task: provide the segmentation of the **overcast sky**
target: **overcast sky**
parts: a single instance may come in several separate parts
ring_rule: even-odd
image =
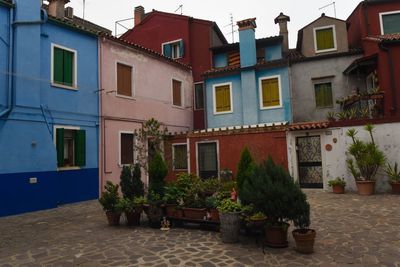
[[[289,23],[290,47],[295,47],[297,39],[297,31],[320,16],[323,11],[326,15],[334,17],[335,14],[333,5],[328,6],[320,11],[319,9],[334,2],[330,0],[308,0],[304,1],[294,0],[280,0],[276,1],[260,0],[146,0],[85,0],[86,4],[85,15],[86,19],[114,31],[116,21],[124,19],[133,18],[134,7],[140,5],[144,6],[146,13],[154,9],[162,11],[180,14],[179,5],[183,6],[182,10],[184,15],[215,21],[227,38],[228,42],[232,42],[231,27],[229,26],[232,14],[234,23],[239,20],[256,17],[257,21],[256,37],[261,38],[280,34],[278,26],[274,24],[274,18],[278,16],[281,11],[292,19]],[[361,0],[335,0],[337,18],[346,20],[347,18]],[[75,15],[82,16],[83,12],[83,4],[84,0],[71,0],[69,6],[73,6]],[[122,22],[128,28],[133,27],[133,20]],[[121,34],[127,30],[119,26],[116,33]],[[238,41],[237,33],[235,33],[235,42]]]

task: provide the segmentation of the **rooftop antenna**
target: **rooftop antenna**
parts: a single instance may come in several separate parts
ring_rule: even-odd
[[[85,18],[85,5],[86,7],[85,2],[87,1],[83,0],[83,21]]]
[[[115,32],[115,37],[118,37],[123,34],[119,34],[117,33],[118,27],[119,26],[125,29],[126,30],[131,30],[127,27],[125,26],[120,22],[130,21],[128,20],[132,20],[135,18],[126,18],[128,19],[124,19],[115,21],[115,29],[114,34]]]
[[[232,13],[230,13],[230,24],[224,26],[226,27],[230,26],[231,27],[231,31],[232,32],[228,33],[232,35],[232,43],[234,43],[234,33],[236,32],[234,26],[235,28],[234,19]]]
[[[178,10],[182,11],[180,13],[181,16],[183,13],[183,5],[182,4],[180,5],[179,6],[174,12],[175,14]]]
[[[318,9],[320,10],[326,8],[330,6],[333,6],[334,10],[334,14],[335,18],[337,18],[336,11],[336,6],[335,2],[333,2],[331,3],[326,5]]]

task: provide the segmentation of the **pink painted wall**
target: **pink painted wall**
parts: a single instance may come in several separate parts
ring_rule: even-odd
[[[101,150],[100,157],[100,165],[101,189],[107,179],[119,184],[119,178],[122,167],[119,163],[119,131],[133,132],[141,128],[141,123],[151,118],[155,118],[166,126],[170,132],[192,131],[193,119],[192,113],[193,85],[192,75],[190,70],[149,54],[141,52],[112,40],[101,39],[101,86],[102,90],[100,94],[101,108],[101,131],[100,146]],[[116,95],[116,62],[132,66],[134,96],[130,98],[121,97]],[[184,94],[183,108],[172,107],[172,79],[181,80]],[[146,177],[142,177],[145,182]]]

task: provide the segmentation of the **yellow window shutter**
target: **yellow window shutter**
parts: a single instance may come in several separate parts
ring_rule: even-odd
[[[229,111],[231,110],[230,95],[230,87],[229,85],[226,85],[222,86],[218,86],[215,88],[216,106],[216,111],[219,112],[224,112]]]
[[[334,48],[334,43],[333,28],[328,28],[326,29],[321,29],[316,31],[317,50],[323,50],[330,49]]]
[[[267,107],[278,106],[280,105],[279,82],[278,78],[271,78],[273,79],[268,79],[262,80],[262,93],[263,107]]]

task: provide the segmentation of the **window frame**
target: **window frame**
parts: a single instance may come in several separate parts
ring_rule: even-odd
[[[180,50],[181,50],[179,46],[181,44],[179,43],[183,41],[182,37],[181,39],[179,39],[175,40],[162,43],[161,46],[162,55],[166,56],[164,54],[164,45],[170,45],[176,43],[178,44],[178,55],[177,57],[173,57],[172,46],[171,49],[171,58],[174,59],[180,59],[184,57],[180,54]]]
[[[383,16],[388,15],[399,14],[400,16],[400,10],[396,10],[392,11],[386,12],[381,12],[379,13],[380,27],[381,35],[385,35],[384,30],[383,20]]]
[[[279,109],[283,107],[282,96],[281,76],[282,75],[273,75],[271,76],[264,76],[259,78],[259,104],[260,110],[264,110]],[[265,107],[263,105],[263,98],[262,81],[265,80],[272,79],[276,79],[274,78],[278,78],[279,94],[279,105],[275,106]]]
[[[129,99],[135,99],[136,89],[135,91],[134,84],[135,86],[134,79],[134,65],[120,60],[116,60],[115,63],[115,94],[117,97]],[[119,94],[118,93],[118,64],[124,65],[130,67],[131,67],[131,96],[127,96]]]
[[[65,89],[74,90],[78,90],[77,82],[78,78],[77,67],[78,69],[77,60],[78,54],[77,50],[72,49],[64,46],[53,43],[51,43],[51,61],[50,76],[51,74],[50,80],[51,86]],[[54,49],[57,48],[74,53],[73,68],[73,72],[72,70],[73,76],[73,81],[72,86],[71,86],[60,84],[54,81]]]
[[[336,29],[335,25],[329,25],[325,26],[317,27],[313,28],[314,42],[315,54],[322,53],[328,52],[337,51],[337,42],[336,33]],[[330,29],[328,28],[332,28],[333,38],[334,43],[334,47],[332,48],[320,50],[318,50],[317,39],[317,31],[319,30]]]
[[[173,171],[187,171],[189,167],[188,147],[188,144],[186,143],[175,143],[173,144],[172,145],[172,167]],[[175,147],[177,146],[186,146],[186,162],[187,168],[185,169],[179,169],[175,168]]]
[[[204,110],[205,108],[205,83],[203,82],[197,82],[195,83],[194,84],[194,110]],[[196,104],[197,99],[196,90],[196,85],[200,85],[198,84],[202,84],[203,96],[203,108],[198,108]]]
[[[53,142],[56,150],[56,154],[58,153],[57,150],[57,129],[73,130],[76,131],[81,130],[81,127],[75,126],[53,125]],[[60,167],[57,166],[57,171],[75,170],[79,170],[83,167],[78,166],[74,166]],[[74,141],[75,143],[75,140]],[[75,144],[74,145],[75,147]],[[56,160],[57,162],[57,159]]]
[[[213,114],[216,115],[220,115],[229,114],[233,113],[234,108],[233,105],[233,86],[232,82],[227,82],[225,83],[213,84]],[[216,88],[222,86],[227,86],[225,85],[229,85],[230,93],[230,101],[231,107],[229,111],[227,111],[217,112],[216,99]]]
[[[315,108],[318,109],[329,109],[334,107],[334,103],[333,88],[333,81],[328,79],[321,79],[319,80],[313,81],[312,86],[313,84],[314,98]],[[329,83],[331,84],[331,94],[332,98],[331,100],[332,104],[328,106],[317,106],[316,88],[315,87],[316,85],[325,84],[326,84]]]
[[[184,90],[183,81],[179,79],[173,77],[172,79],[171,77],[171,103],[173,107],[177,108],[181,108],[181,109],[185,107],[184,98],[185,100],[184,94]],[[174,90],[173,83],[174,85],[174,80],[181,83],[181,105],[179,106],[174,104]]]
[[[219,140],[209,140],[205,141],[201,141],[195,142],[196,152],[196,173],[200,178],[199,161],[199,144],[203,144],[214,143],[216,144],[216,149],[217,167],[217,177],[219,180],[220,176],[220,169],[221,171],[220,164],[220,153],[219,144]]]
[[[134,131],[127,131],[121,130],[123,131],[119,131],[118,134],[119,143],[118,148],[119,155],[118,156],[118,166],[120,167],[134,165],[136,162],[135,154],[135,150],[133,147],[133,163],[131,164],[122,164],[121,161],[121,144],[122,146],[121,138],[122,134],[132,134],[133,136],[133,144],[136,145],[136,140]]]

